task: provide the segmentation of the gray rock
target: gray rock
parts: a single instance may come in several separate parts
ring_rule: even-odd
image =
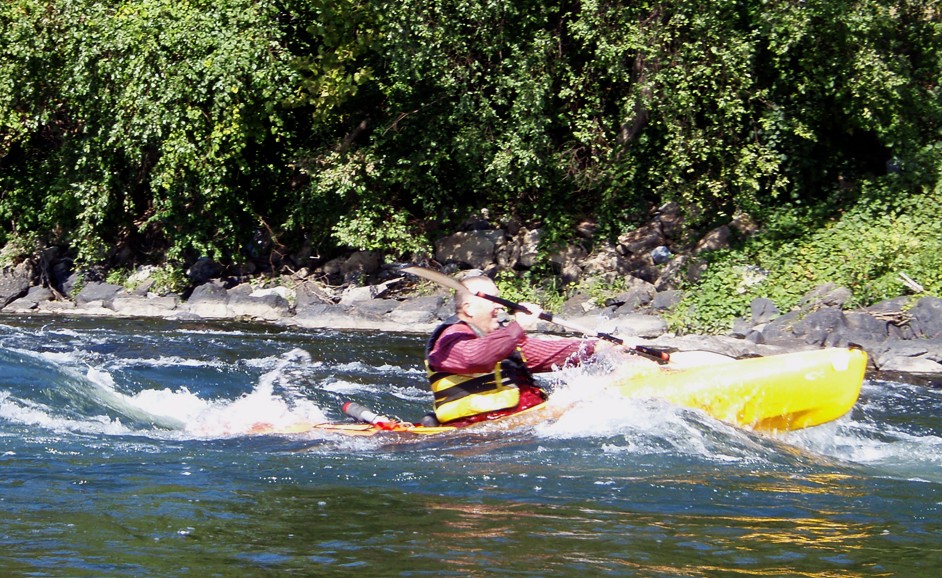
[[[497,246],[503,244],[505,235],[504,230],[484,230],[482,231],[462,231],[441,239],[435,243],[435,259],[441,263],[455,263],[469,267],[483,269],[495,263]]]
[[[866,313],[857,311],[850,311],[844,313],[845,328],[844,333],[848,341],[852,343],[877,342],[885,340],[889,334],[887,322],[872,316]]]
[[[225,318],[229,316],[228,306],[229,294],[223,284],[217,281],[205,283],[195,288],[186,303],[186,311],[197,315],[204,318]]]
[[[821,307],[841,307],[852,297],[852,293],[848,288],[838,286],[833,283],[827,283],[816,288],[804,295],[800,301],[799,307],[803,310],[815,309]]]
[[[112,308],[112,304],[115,297],[119,292],[125,292],[122,286],[107,283],[93,282],[86,283],[75,297],[76,306],[82,307],[97,304],[107,308]]]
[[[5,307],[14,300],[26,295],[32,283],[35,271],[31,263],[25,261],[13,267],[0,270],[0,309]]]
[[[656,294],[651,304],[654,309],[663,311],[672,309],[674,307],[683,299],[683,292],[679,290],[667,290]]]
[[[222,265],[207,257],[201,257],[188,268],[186,272],[186,276],[197,285],[205,284],[209,280],[217,277],[222,273],[223,269]]]
[[[127,317],[167,317],[173,314],[179,305],[179,299],[176,295],[158,296],[154,295],[142,296],[135,294],[117,296],[113,299],[112,307],[116,314]]]
[[[909,312],[912,316],[912,320],[908,323],[913,330],[916,337],[931,339],[942,336],[942,299],[930,296],[921,298]]]
[[[752,323],[756,325],[769,322],[780,315],[780,311],[774,303],[770,299],[764,298],[755,298],[750,305]]]
[[[803,337],[807,343],[817,345],[824,345],[829,337],[842,331],[846,326],[842,310],[837,307],[827,307],[812,312],[795,323],[792,330],[796,336]]]
[[[34,286],[29,288],[25,295],[9,303],[3,310],[9,312],[27,312],[38,308],[40,304],[50,301],[54,299],[54,294],[50,289],[40,286]]]
[[[230,295],[227,304],[228,315],[239,318],[247,318],[272,321],[284,319],[290,315],[290,304],[286,298],[276,293],[250,294],[235,293]]]
[[[349,287],[342,293],[339,301],[341,305],[352,305],[371,300],[381,298],[386,294],[389,289],[402,281],[402,277],[378,284],[360,287]]]

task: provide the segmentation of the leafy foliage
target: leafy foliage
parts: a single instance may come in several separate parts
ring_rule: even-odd
[[[906,288],[899,274],[904,273],[916,279],[929,295],[942,295],[942,272],[938,266],[938,257],[942,252],[942,225],[938,218],[942,205],[939,189],[909,196],[893,188],[866,186],[864,198],[837,218],[820,225],[802,209],[781,210],[764,234],[746,242],[741,250],[712,254],[707,272],[694,291],[689,291],[670,321],[676,330],[691,332],[726,332],[735,317],[748,315],[749,305],[756,297],[768,297],[784,312],[794,307],[804,295],[819,285],[832,282],[852,290],[853,300],[848,306],[867,306],[881,300],[905,294]],[[789,230],[787,238],[778,237],[779,227]],[[805,234],[795,236],[792,231],[804,226]]]
[[[546,244],[568,240],[581,217],[595,217],[602,235],[614,236],[646,217],[650,208],[671,199],[683,205],[692,226],[710,227],[745,209],[769,225],[768,247],[749,246],[739,265],[749,265],[760,254],[794,263],[796,278],[825,278],[802,260],[811,242],[822,246],[844,230],[822,217],[843,206],[847,231],[854,210],[919,235],[932,234],[905,207],[894,213],[866,213],[878,197],[925,198],[942,175],[942,8],[935,0],[788,0],[621,2],[610,1],[364,0],[7,0],[0,10],[0,240],[71,244],[86,263],[130,253],[140,260],[188,263],[202,254],[233,262],[256,256],[260,234],[282,259],[305,246],[325,255],[348,248],[378,248],[394,258],[429,251],[431,235],[451,231],[468,215],[486,207],[495,219],[542,227]],[[874,252],[884,264],[860,264],[849,280],[861,285],[860,300],[893,291],[891,254],[903,241],[876,237]]]

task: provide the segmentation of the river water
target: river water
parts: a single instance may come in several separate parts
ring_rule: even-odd
[[[340,404],[349,399],[407,419],[418,419],[430,405],[421,365],[422,335],[290,330],[249,325],[4,317],[0,323],[0,569],[7,576],[709,576],[927,576],[942,569],[942,392],[917,385],[868,380],[854,412],[831,424],[773,437],[744,432],[694,412],[653,401],[619,400],[603,394],[599,368],[570,369],[551,376],[544,383],[574,407],[558,421],[518,430],[443,436],[407,443],[316,434],[254,435],[248,432],[259,422],[285,428],[302,421],[342,420]]]

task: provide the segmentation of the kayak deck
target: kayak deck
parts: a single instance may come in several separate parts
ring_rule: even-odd
[[[615,387],[621,395],[631,398],[658,398],[677,405],[701,410],[717,419],[751,430],[773,432],[796,430],[829,422],[846,414],[857,401],[864,378],[867,362],[867,353],[858,349],[831,348],[819,350],[739,360],[674,372],[664,371],[629,377],[616,383]]]

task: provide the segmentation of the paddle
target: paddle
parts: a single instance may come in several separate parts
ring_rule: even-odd
[[[650,357],[663,364],[668,363],[671,359],[668,352],[640,345],[626,346],[624,340],[607,333],[597,332],[569,321],[560,318],[543,310],[538,316],[538,318],[576,332],[608,341],[623,346],[628,350]],[[415,266],[406,266],[399,269],[404,272],[427,279],[454,290],[462,292],[469,292],[468,288],[457,280],[438,272]],[[512,311],[518,311],[528,315],[533,313],[523,305],[505,299],[478,291],[474,295],[501,305]]]

